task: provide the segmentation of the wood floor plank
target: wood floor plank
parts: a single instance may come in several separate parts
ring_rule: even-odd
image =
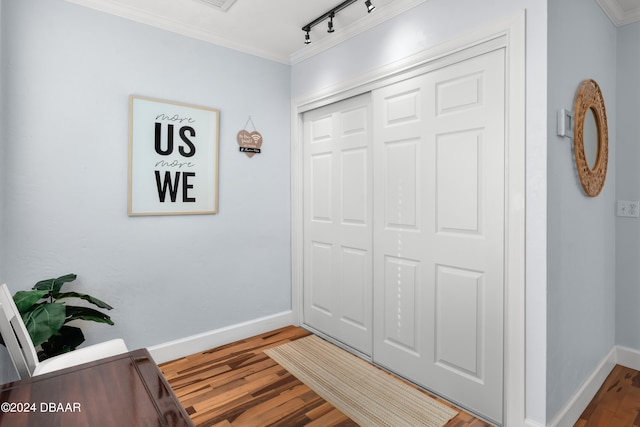
[[[617,364],[611,372],[595,396],[579,418],[574,427],[599,427],[603,426],[614,427],[630,427],[640,425],[640,372]]]
[[[161,369],[194,423],[197,427],[229,427],[268,426],[355,427],[356,423],[323,399],[263,353],[266,349],[307,336],[309,332],[301,328],[290,326],[159,365]],[[459,415],[448,423],[446,427],[485,427],[490,425],[461,410]]]
[[[326,402],[323,401],[318,407],[322,412],[320,416],[320,412],[312,411],[314,414],[308,413],[307,415],[310,421],[305,424],[308,427],[340,426],[357,426],[357,423],[347,417],[341,412]]]
[[[638,411],[640,411],[640,388],[637,388],[630,386],[617,409],[611,423],[611,427],[628,427],[633,425],[638,415]]]
[[[309,335],[308,331],[295,327],[287,327],[159,365],[162,371],[196,426],[201,427],[275,426],[350,427],[358,425],[324,400],[264,354],[263,350]],[[597,394],[585,410],[574,427],[625,426],[640,427],[640,372],[619,365],[614,368]],[[485,427],[490,425],[461,410],[459,415],[448,423],[446,427]]]

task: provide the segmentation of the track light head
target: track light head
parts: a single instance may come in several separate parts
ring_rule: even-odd
[[[373,6],[370,0],[366,0],[365,3],[366,8],[367,6],[367,12],[370,13],[375,9],[375,8],[374,4]]]
[[[307,29],[306,32],[305,39],[304,43],[308,45],[309,44],[311,43],[310,35],[309,33],[310,29]]]
[[[327,33],[332,33],[336,30],[334,30],[333,19],[335,15],[335,13],[331,13],[329,16],[328,27]]]

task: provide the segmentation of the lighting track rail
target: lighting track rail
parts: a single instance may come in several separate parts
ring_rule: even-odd
[[[305,36],[305,44],[311,43],[310,34],[311,29],[315,26],[327,19],[329,19],[328,26],[328,32],[330,33],[334,32],[333,19],[338,12],[344,9],[350,5],[358,1],[359,0],[346,0],[312,21],[302,27],[302,31],[306,33]],[[371,0],[366,0],[365,5],[367,8],[367,12],[370,13],[376,8],[372,5]]]

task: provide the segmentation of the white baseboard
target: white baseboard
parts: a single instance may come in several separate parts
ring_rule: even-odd
[[[257,335],[290,325],[296,324],[295,316],[292,311],[287,311],[218,329],[150,347],[148,349],[155,362],[159,364],[203,351]]]
[[[550,427],[558,427],[573,426],[600,388],[615,365],[617,364],[640,371],[640,351],[620,346],[614,346],[610,352],[562,409],[547,426]]]
[[[640,370],[640,351],[621,346],[617,346],[617,364],[636,370]]]
[[[548,423],[548,427],[572,427],[596,394],[616,364],[617,362],[617,347],[613,347],[606,357],[602,360],[598,366],[556,416]]]

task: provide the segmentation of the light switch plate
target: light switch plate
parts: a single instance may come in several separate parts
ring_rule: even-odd
[[[566,109],[562,109],[557,112],[557,135],[569,138],[574,138],[573,125],[574,115],[572,111]]]

